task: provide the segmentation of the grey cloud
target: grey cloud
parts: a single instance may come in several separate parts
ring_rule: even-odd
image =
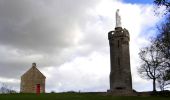
[[[89,0],[91,1],[83,0],[0,0],[0,61],[0,77],[7,78],[19,79],[21,75],[31,67],[31,62],[36,62],[39,69],[50,66],[58,67],[62,64],[70,61],[78,56],[85,56],[89,55],[92,51],[102,51],[106,52],[106,48],[109,50],[105,44],[107,41],[107,35],[106,28],[97,27],[94,23],[98,23],[99,17],[94,16],[90,16],[88,13],[89,9],[91,9],[96,6],[99,0]],[[89,90],[90,86],[83,90]],[[89,28],[92,29],[93,26],[93,30],[85,30]],[[104,38],[102,34],[106,34]],[[79,36],[80,35],[83,37],[79,38]],[[87,26],[89,23],[91,26]],[[96,31],[100,28],[100,31]],[[67,87],[71,89],[73,87]],[[101,24],[105,24],[101,22]],[[62,87],[59,89],[63,89]]]
[[[0,62],[0,70],[1,68],[0,76],[6,78],[20,78],[20,77],[23,73],[24,70],[27,70],[25,65],[26,65],[25,61],[24,63],[19,62],[15,63],[9,62],[8,63]]]
[[[87,8],[92,2],[87,2],[84,0],[51,0],[47,0],[50,2],[46,5],[47,1],[39,0],[33,1],[35,0],[18,0],[14,1],[8,0],[1,0],[0,9],[0,43],[4,45],[11,46],[15,48],[24,49],[24,51],[29,50],[37,51],[39,52],[44,51],[46,52],[54,50],[62,50],[62,48],[66,48],[72,45],[73,45],[73,41],[76,37],[76,33],[74,33],[74,28],[78,27],[79,21],[80,20],[84,20],[82,16],[85,16]]]
[[[0,0],[0,53],[1,57],[0,64],[0,69],[1,71],[0,76],[8,78],[9,77],[15,78],[25,71],[29,68],[32,62],[37,62],[39,65],[39,67],[54,66],[58,66],[63,63],[74,57],[81,55],[82,53],[86,55],[92,50],[91,47],[95,47],[95,42],[90,44],[84,42],[89,40],[85,37],[88,35],[84,35],[83,39],[79,41],[80,43],[75,44],[75,40],[78,34],[89,34],[83,29],[89,19],[88,12],[89,9],[95,7],[99,0],[92,0],[88,1],[84,0],[48,0],[48,2],[45,0],[14,0],[16,1],[10,0]],[[43,56],[39,58],[30,58],[30,56],[38,55]],[[83,32],[81,33],[76,32],[76,29],[80,30]],[[87,44],[89,45],[89,49],[85,49]],[[82,46],[82,49],[76,49],[80,46]],[[95,40],[90,38],[88,39]]]

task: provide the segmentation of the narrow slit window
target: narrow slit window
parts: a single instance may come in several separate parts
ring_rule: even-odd
[[[118,56],[118,66],[120,66],[120,58]]]
[[[118,41],[118,49],[119,47],[119,39]]]

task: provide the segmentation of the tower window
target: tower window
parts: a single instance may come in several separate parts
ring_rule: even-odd
[[[117,45],[119,49],[119,39],[118,41],[118,45]]]
[[[121,90],[125,89],[125,87],[116,87],[117,90]]]
[[[120,66],[120,58],[118,56],[118,66]]]

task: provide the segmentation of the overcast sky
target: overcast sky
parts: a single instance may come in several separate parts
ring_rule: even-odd
[[[115,15],[116,9],[120,9],[120,13],[122,20],[122,27],[128,29],[130,33],[130,49],[131,65],[133,84],[133,88],[138,91],[146,91],[152,89],[152,82],[150,81],[141,79],[138,75],[136,70],[140,63],[139,62],[138,53],[140,48],[149,44],[148,40],[150,36],[155,36],[155,25],[162,20],[162,16],[155,16],[154,7],[151,1],[135,2],[131,0],[63,0],[0,0],[0,81],[19,91],[20,87],[20,76],[28,70],[33,62],[36,62],[38,68],[46,77],[46,92],[54,91],[58,92],[74,90],[75,91],[107,91],[109,87],[110,61],[109,50],[108,32],[115,29]]]

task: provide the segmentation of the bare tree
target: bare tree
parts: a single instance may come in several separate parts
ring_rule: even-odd
[[[167,9],[168,11],[170,8],[170,0],[154,0],[154,3],[158,6],[165,6]]]
[[[161,90],[162,91],[163,91],[170,88],[169,85],[170,85],[170,81],[168,80],[167,79],[166,74],[167,76],[166,72],[164,73],[162,72],[160,76],[157,80],[158,84],[158,86]]]
[[[156,5],[156,9],[155,9],[156,14],[159,14],[160,12],[157,11],[157,8],[160,8],[160,7],[164,6],[166,9],[164,11],[166,12],[164,12],[164,15],[167,15],[170,14],[169,12],[170,12],[170,0],[153,0],[154,1],[154,3]],[[162,12],[161,13],[162,13]]]
[[[0,92],[3,94],[9,92],[8,90],[8,86],[6,84],[2,83],[1,84]]]
[[[158,47],[162,52],[163,54],[164,52],[164,56],[166,59],[170,59],[170,15],[165,19],[167,20],[158,27],[158,32],[159,32],[157,37],[156,40],[157,41],[159,42],[159,46]],[[169,63],[170,65],[170,62]]]
[[[139,56],[141,60],[141,64],[138,68],[138,72],[142,78],[149,79],[151,79],[153,82],[153,91],[156,91],[156,80],[160,77],[162,72],[161,72],[163,68],[162,65],[164,61],[164,59],[162,59],[162,56],[159,50],[158,48],[157,50],[157,44],[158,46],[157,42],[154,42],[153,44],[147,47],[141,49],[140,54],[139,52]]]
[[[0,93],[4,94],[9,93],[17,93],[17,92],[6,84],[5,83],[1,83],[0,92]]]
[[[163,11],[165,11],[164,16],[162,16],[165,20],[160,24],[161,25],[157,27],[158,31],[157,30],[158,34],[154,41],[152,41],[151,45],[154,46],[156,42],[156,46],[155,46],[159,54],[159,55],[163,60],[163,61],[160,65],[158,69],[160,70],[157,72],[160,72],[158,76],[157,80],[159,87],[162,91],[168,88],[170,79],[170,0],[153,0],[155,5],[157,6],[155,11],[157,15],[158,14],[161,12],[157,12],[157,8],[161,7],[163,6],[167,8]]]
[[[170,85],[169,83],[170,79],[170,16],[169,14],[166,18],[166,19],[158,28],[159,35],[157,37],[155,41],[157,41],[159,45],[157,46],[157,50],[158,48],[161,52],[163,56],[161,57],[165,59],[165,61],[163,65],[164,69],[164,73],[162,75],[162,79],[161,77],[158,83],[163,85],[163,84],[167,87],[169,85]],[[163,83],[160,83],[161,82]]]

